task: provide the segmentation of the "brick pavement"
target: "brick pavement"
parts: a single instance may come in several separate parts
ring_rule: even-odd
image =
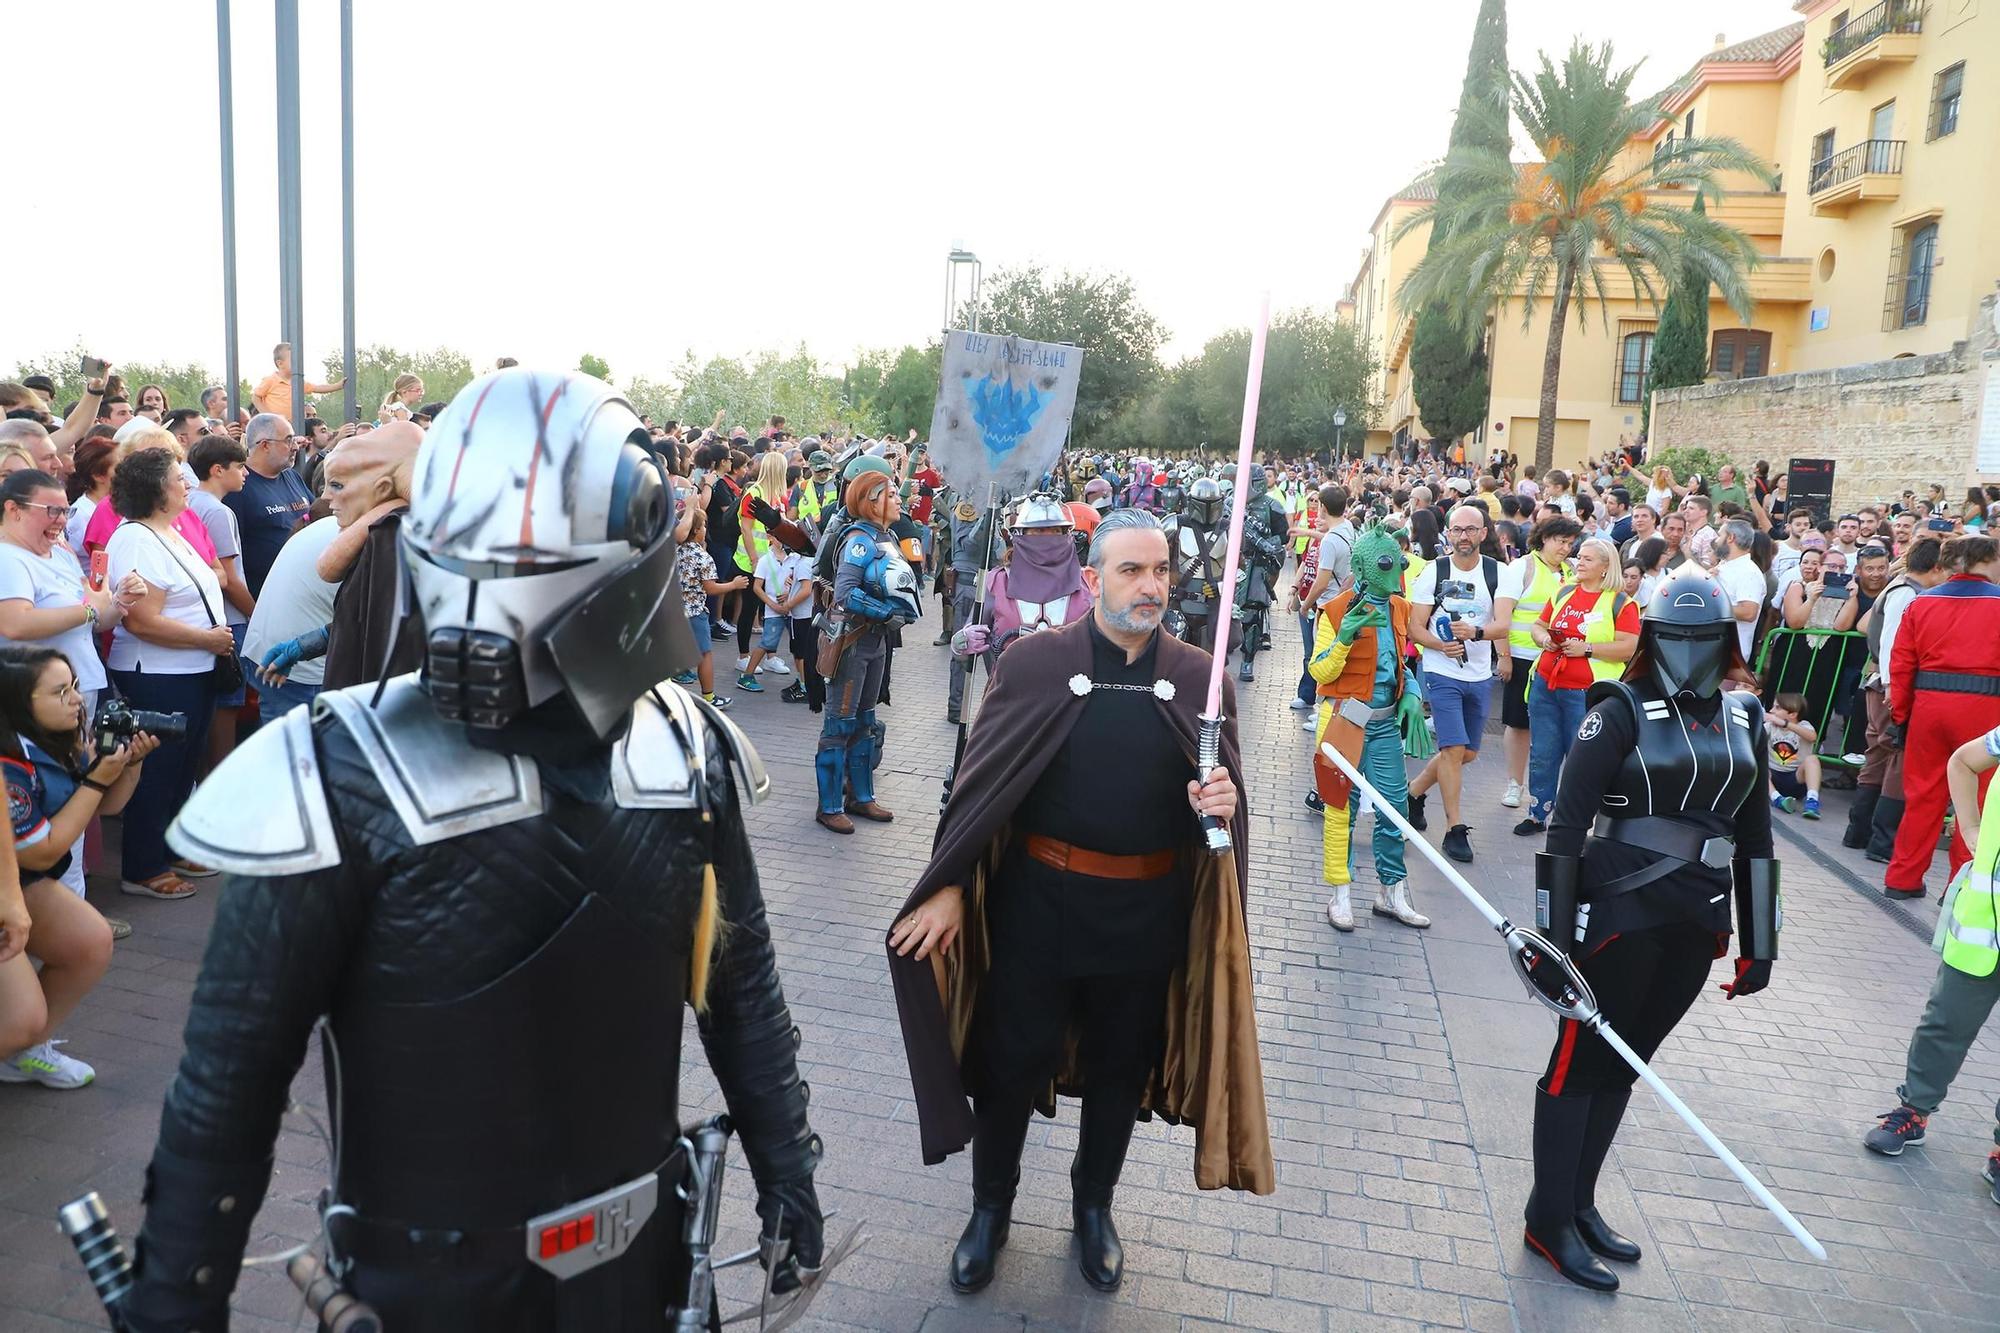
[[[902,818],[839,840],[810,824],[812,718],[769,692],[736,707],[771,768],[777,795],[749,815],[827,1157],[820,1195],[846,1221],[865,1217],[871,1240],[826,1292],[810,1326],[830,1330],[1477,1328],[1746,1329],[1821,1326],[1924,1331],[2000,1327],[2000,1214],[1976,1176],[2000,1085],[2000,1041],[1983,1037],[1923,1147],[1891,1162],[1862,1152],[1857,1137],[1888,1104],[1935,963],[1925,944],[1934,907],[1886,909],[1864,893],[1874,867],[1838,847],[1841,797],[1818,826],[1781,819],[1788,906],[1785,951],[1772,991],[1732,1005],[1709,991],[1660,1056],[1661,1071],[1829,1245],[1828,1264],[1809,1261],[1650,1094],[1642,1091],[1604,1177],[1604,1209],[1648,1250],[1615,1299],[1572,1289],[1520,1249],[1517,1216],[1527,1188],[1528,1112],[1553,1022],[1525,997],[1486,926],[1415,860],[1418,898],[1437,923],[1423,934],[1366,915],[1350,937],[1325,926],[1315,820],[1299,805],[1309,741],[1285,707],[1284,652],[1243,695],[1253,837],[1252,932],[1278,1193],[1262,1199],[1192,1189],[1187,1132],[1141,1125],[1118,1204],[1129,1275],[1116,1296],[1092,1293],[1075,1273],[1067,1224],[1067,1160],[1076,1138],[1074,1107],[1032,1129],[1012,1239],[994,1286],[974,1299],[954,1296],[942,1271],[969,1202],[966,1158],[922,1167],[880,935],[925,859],[951,734],[942,719],[942,653],[916,632],[898,660],[881,794]],[[91,1327],[93,1301],[50,1219],[55,1205],[88,1185],[101,1189],[127,1233],[214,895],[179,905],[109,899],[138,929],[69,1028],[76,1053],[99,1066],[99,1083],[76,1094],[0,1087],[0,1331]],[[1478,883],[1511,916],[1529,913],[1532,849],[1498,803],[1498,750],[1467,779]],[[307,1234],[324,1161],[312,1129],[289,1123],[255,1245],[275,1249]],[[239,1329],[293,1328],[298,1302],[281,1277],[252,1271],[238,1289]],[[688,1114],[720,1107],[689,1020]],[[751,1234],[747,1172],[731,1176],[727,1243]],[[295,1094],[318,1106],[317,1061],[308,1060]]]

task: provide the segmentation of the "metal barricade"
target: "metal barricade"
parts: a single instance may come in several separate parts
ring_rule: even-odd
[[[1865,752],[1866,711],[1859,687],[1868,651],[1866,637],[1863,632],[1778,626],[1766,633],[1755,668],[1764,704],[1769,707],[1778,693],[1799,693],[1807,702],[1805,717],[1817,734],[1816,752],[1824,763],[1850,768],[1845,754]],[[1838,716],[1843,721],[1836,736],[1829,724]]]

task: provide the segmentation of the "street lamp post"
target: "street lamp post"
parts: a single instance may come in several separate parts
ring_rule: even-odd
[[[1337,407],[1332,419],[1336,434],[1336,463],[1344,462],[1343,431],[1348,418],[1344,407]]]
[[[960,297],[959,288],[960,270],[964,267],[969,278],[970,331],[979,332],[980,300],[982,272],[981,262],[975,254],[955,244],[947,255],[946,305],[944,328],[950,331],[958,314]]]

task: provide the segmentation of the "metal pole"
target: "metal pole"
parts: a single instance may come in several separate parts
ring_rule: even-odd
[[[277,145],[281,326],[283,340],[291,344],[293,376],[293,415],[301,419],[307,403],[304,387],[310,380],[303,341],[301,199],[299,54],[297,0],[275,0]],[[301,422],[292,421],[295,431]]]
[[[229,0],[216,0],[218,59],[218,100],[220,131],[223,291],[225,331],[224,370],[229,419],[238,420],[241,406],[237,293],[233,119],[233,78]]]
[[[353,0],[341,0],[341,45],[343,320],[344,422],[358,421],[357,400],[358,392],[355,301],[353,75]]]

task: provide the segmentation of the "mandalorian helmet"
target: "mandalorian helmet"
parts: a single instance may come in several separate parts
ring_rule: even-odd
[[[1102,476],[1090,480],[1083,488],[1082,499],[1101,515],[1109,512],[1113,506],[1113,495],[1111,486]]]
[[[1075,525],[1066,507],[1051,493],[1038,491],[1030,494],[1020,501],[1009,526],[1015,532],[1038,530],[1069,530]]]
[[[1260,499],[1268,492],[1269,486],[1268,475],[1263,465],[1254,463],[1250,466],[1248,485],[1248,494],[1250,499]]]
[[[1667,696],[1685,695],[1704,699],[1716,696],[1736,656],[1737,630],[1731,607],[1721,589],[1704,573],[1684,573],[1659,586],[1643,614],[1639,648],[1646,654],[1654,684]]]
[[[1183,504],[1183,510],[1194,524],[1201,527],[1213,527],[1220,518],[1224,496],[1221,487],[1214,479],[1204,477],[1197,480],[1187,489]]]
[[[666,473],[637,414],[614,389],[584,374],[509,367],[468,384],[434,422],[415,466],[411,504],[400,531],[408,588],[428,630],[424,686],[442,718],[478,729],[496,729],[561,696],[600,739],[612,737],[637,698],[699,657],[681,608]]]

